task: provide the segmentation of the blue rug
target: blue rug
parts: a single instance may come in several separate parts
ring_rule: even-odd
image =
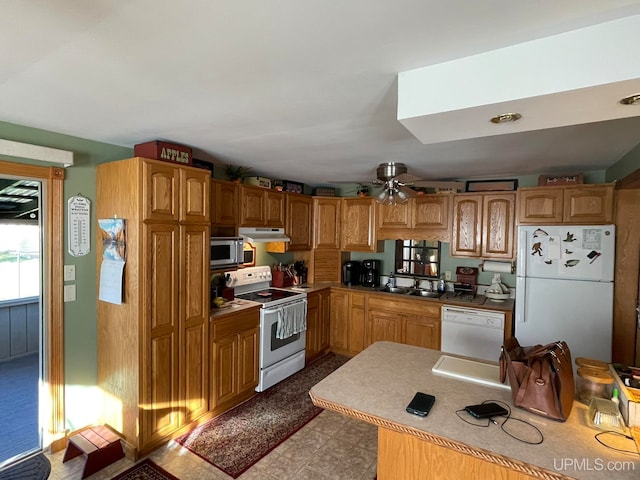
[[[42,454],[38,454],[38,455],[28,458],[10,466],[4,470],[0,471],[0,480],[44,480],[48,478],[51,471],[51,465],[48,459]]]

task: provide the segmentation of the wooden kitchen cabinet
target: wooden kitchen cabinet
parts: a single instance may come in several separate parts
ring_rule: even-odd
[[[371,197],[342,198],[341,229],[341,249],[347,251],[354,251],[375,252],[380,251],[380,246],[376,239],[376,201]]]
[[[212,226],[217,226],[236,227],[239,223],[239,184],[225,181],[211,179],[211,222]]]
[[[210,203],[209,173],[196,169],[138,157],[99,165],[96,169],[96,214],[98,218],[126,218],[127,252],[127,266],[124,271],[123,303],[119,305],[99,300],[97,305],[98,383],[104,395],[102,412],[105,422],[121,434],[136,456],[143,455],[164,442],[179,429],[208,412],[209,368],[208,340]],[[103,243],[97,242],[97,271],[101,268]]]
[[[453,196],[453,218],[451,252],[451,256],[478,257],[486,258],[513,259],[515,254],[514,244],[515,230],[515,193],[494,193],[492,194],[459,194]]]
[[[325,353],[330,344],[330,289],[326,289],[310,293],[307,295],[307,320],[306,343],[306,361],[309,362]]]
[[[285,195],[284,193],[259,187],[247,185],[240,185],[240,227],[268,227],[281,228],[285,227]]]
[[[433,195],[421,195],[411,198],[406,203],[394,205],[386,205],[378,204],[377,218],[378,216],[377,240],[388,239],[436,239],[449,242],[451,214],[450,216],[451,194],[435,194]]]
[[[379,219],[378,228],[384,229],[407,228],[423,228],[436,229],[447,228],[449,224],[449,213],[450,195],[444,194],[435,194],[433,195],[421,195],[411,198],[405,203],[393,205],[388,205],[378,204],[378,211]]]
[[[331,289],[330,325],[331,323],[330,339],[331,348],[334,352],[352,356],[362,351],[365,347],[365,294],[361,292],[338,289]]]
[[[614,184],[598,184],[596,185],[576,185],[552,187],[536,187],[522,188],[518,190],[518,223],[524,225],[539,225],[572,224],[576,225],[607,224],[613,223],[614,217]]]
[[[288,251],[305,250],[311,250],[313,246],[313,237],[312,233],[313,225],[313,199],[311,196],[293,193],[286,193],[286,209],[287,215],[286,232],[290,239],[286,247]]]
[[[401,313],[389,310],[377,308],[380,305],[374,305],[375,301],[371,298],[370,309],[368,310],[366,330],[366,345],[368,346],[377,341],[389,341],[402,343],[403,317]]]
[[[220,413],[240,403],[253,395],[255,388],[258,384],[259,366],[259,307],[246,309],[218,317],[212,317],[210,331],[211,341],[210,345],[212,362],[210,382],[211,386],[209,400],[211,410],[215,413]]]
[[[143,176],[143,197],[144,219],[152,221],[191,221],[203,223],[209,221],[210,197],[209,174],[198,169],[186,169],[162,162],[149,162],[142,162]]]
[[[309,280],[313,282],[341,282],[341,267],[348,254],[340,251],[341,231],[341,213],[342,203],[340,198],[328,197],[313,197],[313,246],[312,259],[309,271]]]
[[[342,204],[340,198],[322,197],[313,197],[313,249],[332,249],[339,250],[341,237],[341,208]]]
[[[437,350],[441,349],[441,329],[440,306],[431,306],[421,314],[406,315],[404,343],[410,345]]]
[[[390,298],[386,295],[376,294],[369,294],[367,301],[367,326],[365,347],[377,341],[385,340],[439,350],[440,346],[440,303],[406,297],[400,299]]]

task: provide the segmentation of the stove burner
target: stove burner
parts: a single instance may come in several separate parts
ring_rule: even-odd
[[[305,297],[307,294],[298,292],[280,289],[271,288],[267,290],[260,290],[252,292],[243,293],[235,295],[236,298],[258,302],[265,305],[269,305],[275,302],[297,296]]]

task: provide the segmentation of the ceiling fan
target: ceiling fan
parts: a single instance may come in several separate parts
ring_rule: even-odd
[[[465,185],[461,182],[449,181],[441,181],[423,180],[416,176],[407,173],[408,170],[406,164],[398,162],[387,162],[379,164],[376,171],[378,177],[369,183],[375,185],[382,186],[382,191],[376,197],[376,201],[383,204],[390,205],[406,202],[412,196],[417,195],[417,192],[409,187],[428,187],[440,189],[460,189]],[[334,182],[337,183],[345,183],[343,182]]]

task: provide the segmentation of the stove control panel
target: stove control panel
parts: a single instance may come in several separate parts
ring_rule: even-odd
[[[227,285],[229,287],[234,287],[257,284],[266,282],[267,284],[272,280],[271,269],[269,266],[261,266],[257,267],[249,267],[230,272],[224,272],[228,276]]]

